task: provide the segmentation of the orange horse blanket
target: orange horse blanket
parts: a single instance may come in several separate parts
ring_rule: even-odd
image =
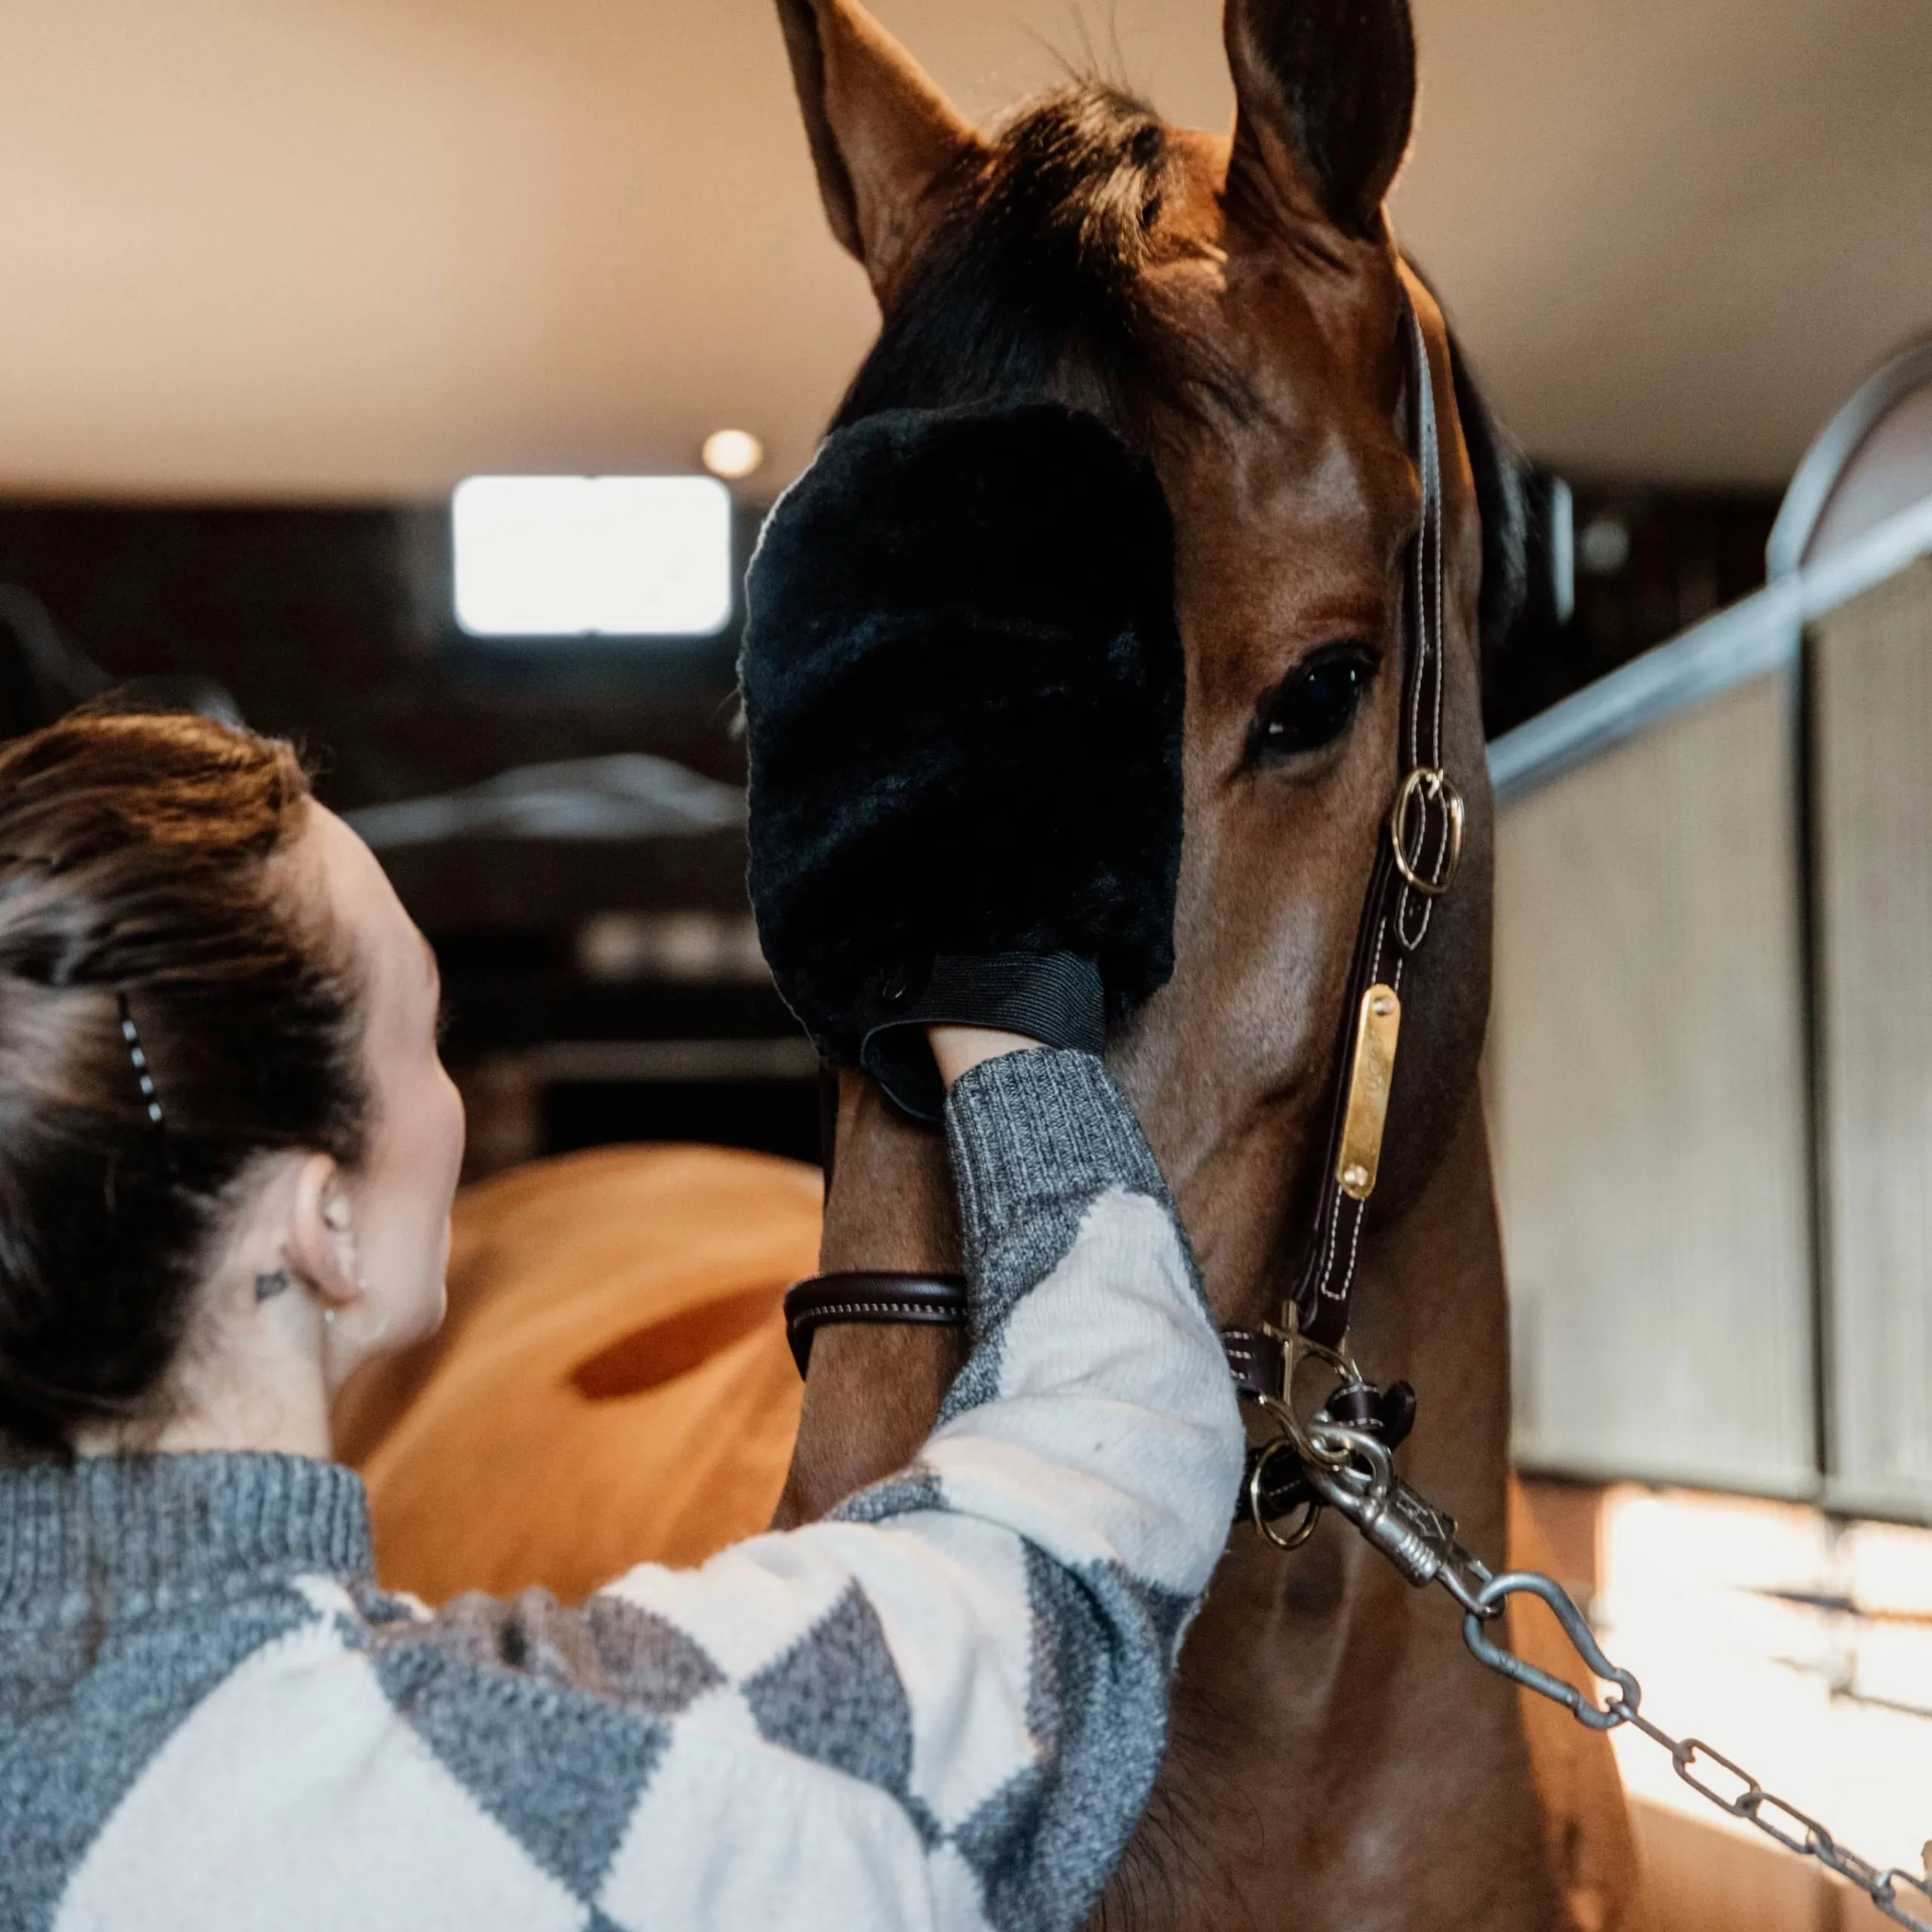
[[[780,1300],[786,1286],[815,1269],[823,1196],[818,1170],[774,1158],[707,1146],[657,1146],[604,1149],[525,1165],[463,1190],[454,1211],[448,1320],[431,1342],[365,1370],[342,1392],[335,1413],[337,1453],[361,1472],[370,1491],[378,1572],[383,1583],[438,1603],[466,1589],[506,1595],[535,1583],[572,1600],[643,1559],[688,1564],[764,1527],[781,1491],[797,1426],[802,1389],[785,1341]]]

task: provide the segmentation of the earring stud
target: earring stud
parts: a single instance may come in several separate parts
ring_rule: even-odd
[[[337,1312],[333,1307],[324,1309],[323,1318],[325,1325],[334,1326],[337,1318]]]

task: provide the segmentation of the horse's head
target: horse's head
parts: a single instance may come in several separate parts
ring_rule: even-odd
[[[983,137],[854,0],[780,0],[823,196],[835,233],[866,265],[884,312],[882,331],[841,414],[1049,393],[1096,411],[1155,457],[1176,515],[1181,615],[1189,660],[1186,834],[1174,974],[1115,1055],[1177,1190],[1223,1317],[1254,1315],[1294,1257],[1298,1188],[1314,1161],[1358,918],[1395,783],[1404,561],[1420,513],[1419,472],[1408,450],[1405,290],[1427,334],[1444,434],[1448,573],[1447,764],[1471,806],[1466,861],[1410,986],[1382,1190],[1397,1203],[1414,1192],[1472,1084],[1487,1003],[1490,814],[1479,710],[1478,599],[1483,572],[1481,530],[1443,318],[1391,241],[1383,205],[1411,134],[1416,70],[1406,0],[1228,0],[1224,31],[1238,105],[1231,138],[1174,128],[1112,88],[1075,85],[1029,104]]]

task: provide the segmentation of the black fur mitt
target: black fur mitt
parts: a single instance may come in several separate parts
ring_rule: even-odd
[[[872,1072],[907,1112],[936,1118],[943,1094],[919,1024],[942,1020],[1008,1026],[1057,1045],[1099,1048],[1103,1024],[1118,1020],[1168,979],[1180,833],[1183,666],[1175,610],[1172,525],[1155,474],[1097,420],[1054,404],[983,411],[883,413],[835,434],[770,516],[752,565],[740,678],[749,737],[750,890],[762,943],[781,992],[828,1057]]]

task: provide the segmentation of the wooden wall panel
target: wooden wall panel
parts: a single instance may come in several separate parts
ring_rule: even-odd
[[[1847,1506],[1932,1515],[1932,560],[1924,561],[1822,620],[1814,634],[1820,961],[1834,1495]]]
[[[1803,1496],[1815,1487],[1807,1171],[1794,768],[1796,745],[1792,679],[1783,673],[1759,678],[1653,729],[1506,808],[1498,824],[1497,975],[1488,1080],[1514,1312],[1518,1454],[1527,1468],[1663,1478]]]

